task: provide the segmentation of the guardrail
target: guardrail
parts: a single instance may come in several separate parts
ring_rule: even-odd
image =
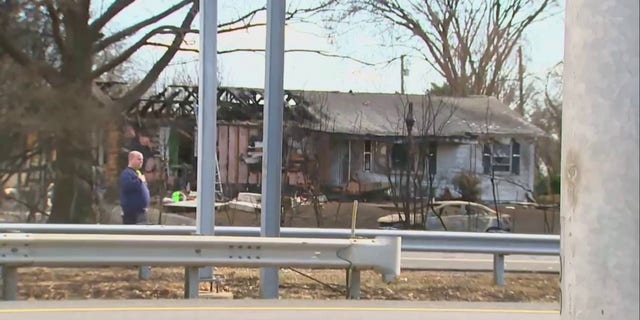
[[[0,235],[0,265],[3,265],[3,299],[15,301],[17,293],[17,268],[25,266],[72,267],[105,266],[132,266],[145,264],[156,266],[187,266],[185,277],[185,297],[198,297],[198,267],[213,265],[220,266],[237,266],[260,267],[270,266],[285,267],[340,268],[354,270],[373,269],[381,273],[385,281],[390,281],[400,273],[401,237],[377,237],[373,239],[327,239],[305,238],[241,237],[177,235],[120,235],[5,233]]]
[[[560,255],[560,237],[556,235],[545,235],[494,233],[451,232],[367,229],[357,229],[354,236],[370,238],[381,236],[397,236],[402,237],[402,251],[432,252],[456,252],[498,254]],[[138,225],[51,224],[46,224],[0,223],[0,233],[22,232],[35,233],[132,234],[175,235],[182,235],[195,234],[197,229],[193,226]],[[350,238],[352,234],[350,229],[320,228],[293,228],[283,227],[280,233],[281,237],[312,238]],[[215,226],[215,235],[226,236],[237,236],[260,237],[260,227],[239,227]]]
[[[493,255],[493,268],[494,282],[498,285],[504,285],[504,256],[511,254],[538,255],[545,255],[560,256],[560,237],[555,235],[510,234],[504,233],[480,233],[425,231],[393,230],[369,229],[359,229],[355,231],[355,236],[369,238],[383,236],[402,237],[402,251],[480,253]],[[0,224],[0,232],[66,233],[126,234],[194,234],[196,230],[195,226],[134,225],[79,225],[57,224]],[[348,229],[292,228],[281,228],[281,237],[312,238],[351,238],[352,232]],[[260,227],[237,227],[215,226],[215,234],[222,236],[260,236]]]

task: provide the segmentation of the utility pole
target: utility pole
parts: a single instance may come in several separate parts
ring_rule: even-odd
[[[404,60],[405,56],[404,54],[400,56],[401,68],[400,67],[401,75],[401,94],[403,94],[405,93],[405,89],[404,80],[406,70],[405,69],[405,65]]]
[[[261,229],[260,233],[262,237],[280,237],[282,166],[283,106],[284,40],[286,0],[267,0],[267,26],[265,80],[265,102],[263,116],[263,126],[264,148],[262,167],[262,180]],[[262,299],[278,299],[279,278],[278,267],[262,267],[260,271],[260,287]]]
[[[518,69],[519,81],[519,94],[518,113],[523,117],[525,113],[524,108],[524,91],[523,87],[524,77],[524,69],[522,52],[522,48],[521,45],[518,49],[518,57],[519,65]]]
[[[405,122],[407,130],[408,142],[408,156],[407,154],[408,161],[407,166],[408,173],[406,181],[405,192],[402,198],[403,205],[403,209],[405,213],[405,224],[408,228],[411,224],[411,215],[416,213],[411,212],[411,203],[410,199],[414,199],[411,195],[411,185],[414,162],[413,140],[412,133],[413,128],[416,121],[414,117],[413,102],[408,102],[408,108],[407,113],[405,117]],[[415,216],[414,221],[415,223]]]
[[[215,220],[215,194],[216,174],[217,108],[217,1],[202,1],[200,15],[200,47],[199,102],[197,113],[197,187],[198,192],[196,213],[197,227],[197,233],[203,235],[213,235]],[[212,267],[206,267],[199,270],[200,278],[205,279],[212,278]],[[197,294],[198,286],[189,286]]]
[[[562,278],[561,320],[639,319],[639,199],[639,107],[640,103],[639,46],[639,2],[635,0],[624,0],[613,2],[598,0],[584,0],[566,2],[564,66],[564,96],[562,120],[562,146],[561,237]]]

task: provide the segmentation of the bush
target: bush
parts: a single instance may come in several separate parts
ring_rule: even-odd
[[[539,175],[535,187],[535,191],[537,195],[560,194],[560,188],[561,179],[560,175],[546,176]],[[551,187],[551,193],[549,193],[548,186],[548,182]]]
[[[477,202],[480,198],[481,191],[480,186],[481,181],[475,174],[466,172],[461,172],[455,176],[452,180],[452,182],[457,192],[461,195],[461,199],[466,201]]]

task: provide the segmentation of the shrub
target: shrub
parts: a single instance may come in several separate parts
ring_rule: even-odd
[[[461,172],[455,176],[452,180],[452,182],[456,190],[461,196],[462,200],[476,202],[479,200],[481,192],[480,185],[481,181],[475,174],[467,172]]]
[[[535,187],[535,191],[537,195],[560,194],[560,187],[561,179],[560,175],[547,176],[539,175]],[[549,184],[551,187],[550,193],[548,188]]]

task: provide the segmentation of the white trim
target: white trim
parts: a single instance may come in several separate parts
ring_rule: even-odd
[[[352,159],[351,155],[352,151],[352,144],[351,140],[348,140],[348,158],[347,173],[348,173],[346,182],[349,183],[351,180],[351,163]],[[341,159],[340,161],[342,161]]]
[[[364,140],[363,143],[363,154],[362,171],[365,172],[372,172],[373,170],[373,162],[374,146],[374,142],[370,140]],[[368,141],[370,147],[368,152],[367,150],[366,152],[366,145]],[[369,157],[369,167],[367,170],[367,154]]]

